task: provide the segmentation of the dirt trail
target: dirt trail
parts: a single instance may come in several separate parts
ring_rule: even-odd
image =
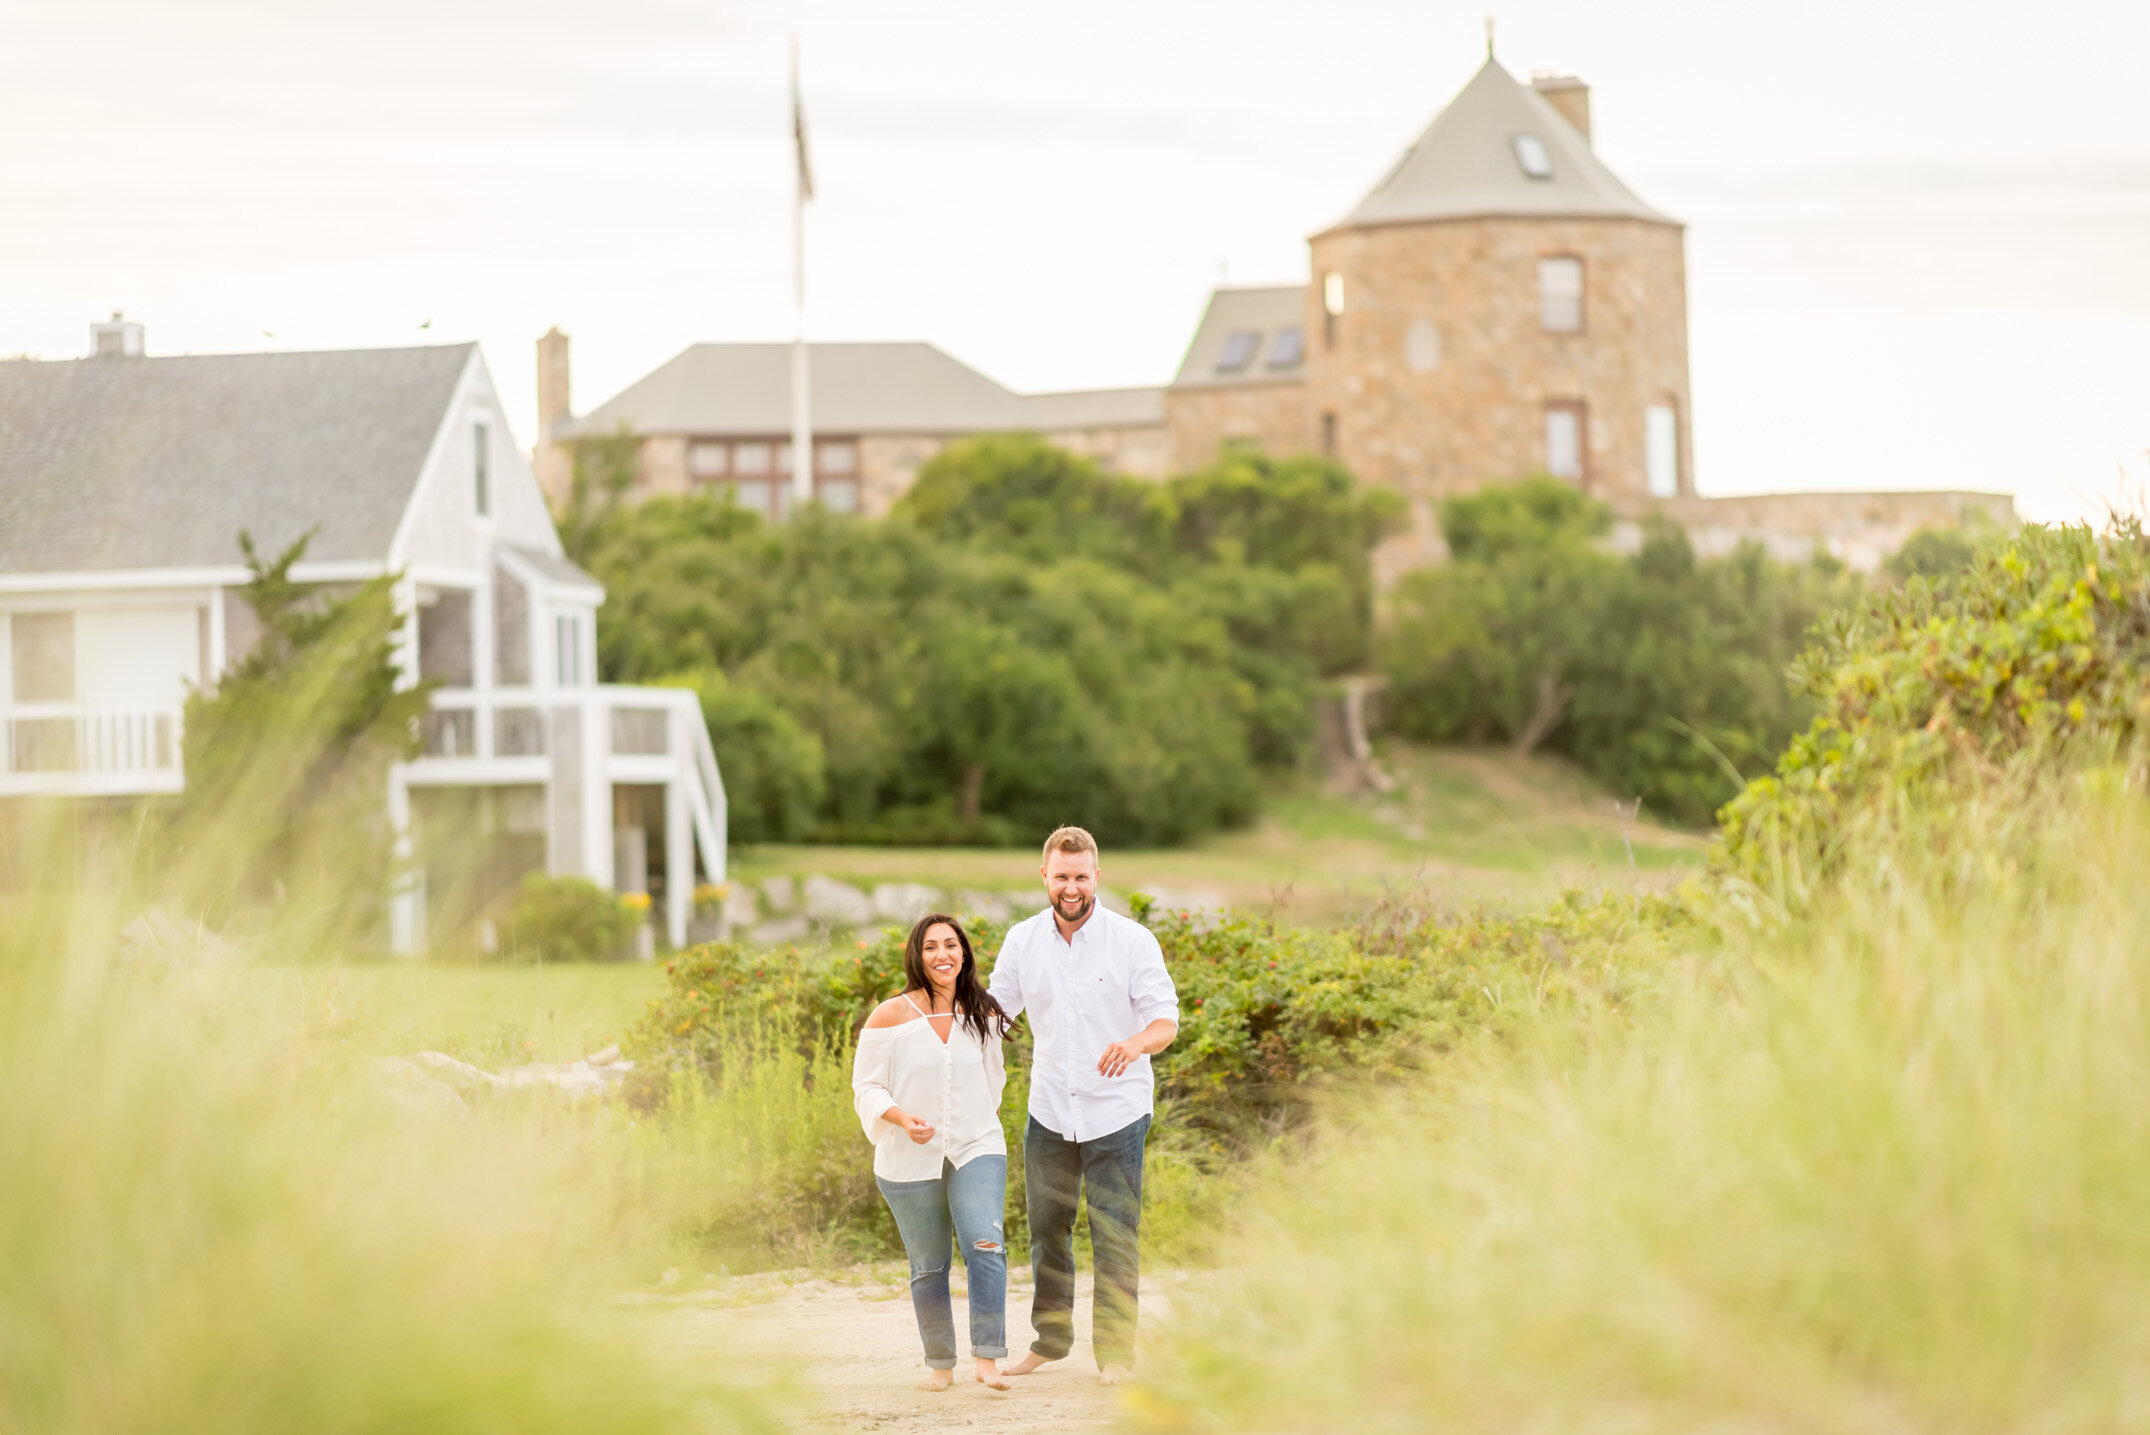
[[[1119,1392],[1099,1386],[1090,1342],[1091,1302],[1087,1270],[1078,1278],[1077,1344],[1070,1357],[1019,1380],[1008,1394],[989,1391],[971,1379],[965,1287],[958,1275],[954,1314],[962,1353],[953,1389],[935,1394],[911,1385],[924,1371],[903,1266],[891,1264],[856,1269],[834,1277],[790,1273],[733,1278],[697,1292],[642,1298],[656,1347],[705,1371],[737,1362],[745,1383],[767,1395],[793,1430],[805,1432],[904,1431],[1094,1431],[1114,1428],[1122,1411]],[[1149,1336],[1170,1316],[1174,1295],[1185,1290],[1186,1278],[1168,1272],[1142,1279],[1142,1327]],[[1031,1286],[1027,1270],[1010,1276],[1008,1340],[1016,1356],[1028,1348]]]

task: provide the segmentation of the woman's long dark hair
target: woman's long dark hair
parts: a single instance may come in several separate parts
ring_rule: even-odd
[[[923,959],[923,941],[931,926],[945,924],[955,932],[963,953],[963,962],[954,982],[953,1003],[957,1018],[982,1040],[993,1034],[1005,1039],[1014,1025],[978,978],[976,958],[968,934],[955,917],[942,913],[931,913],[919,919],[910,932],[904,947],[904,966],[907,991],[934,992]]]

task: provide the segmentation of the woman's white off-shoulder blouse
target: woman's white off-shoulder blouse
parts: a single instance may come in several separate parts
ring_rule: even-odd
[[[919,1017],[895,1026],[862,1029],[858,1040],[853,1073],[854,1105],[867,1137],[875,1145],[874,1174],[891,1182],[939,1179],[944,1160],[958,1169],[980,1155],[1005,1155],[1007,1150],[998,1112],[1007,1074],[998,1036],[979,1039],[960,1018],[952,1020],[949,1040],[943,1044],[927,1019]],[[915,1143],[904,1129],[879,1118],[892,1106],[923,1118],[935,1128],[935,1135],[925,1144]]]

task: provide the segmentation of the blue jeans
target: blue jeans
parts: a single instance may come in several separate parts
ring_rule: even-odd
[[[1152,1118],[1145,1116],[1126,1127],[1090,1141],[1073,1143],[1030,1118],[1025,1137],[1026,1198],[1035,1278],[1032,1351],[1051,1361],[1066,1357],[1073,1345],[1074,1255],[1073,1232],[1079,1194],[1088,1198],[1094,1259],[1094,1352],[1098,1365],[1133,1366],[1139,1270],[1139,1233],[1144,1144]]]
[[[1003,1155],[980,1155],[957,1169],[944,1161],[940,1177],[911,1183],[875,1178],[896,1221],[909,1259],[913,1303],[929,1369],[954,1369],[956,1348],[949,1279],[951,1240],[959,1240],[968,1275],[971,1347],[974,1358],[1005,1358],[1006,1258],[1003,1229],[1007,1161]]]

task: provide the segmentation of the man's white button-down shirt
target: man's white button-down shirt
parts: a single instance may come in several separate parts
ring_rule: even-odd
[[[1011,1018],[1027,1010],[1034,1040],[1028,1114],[1070,1142],[1089,1141],[1119,1130],[1153,1112],[1154,1080],[1149,1056],[1138,1056],[1118,1078],[1100,1075],[1097,1062],[1110,1044],[1133,1036],[1159,1017],[1178,1021],[1177,996],[1156,937],[1142,924],[1097,906],[1069,942],[1061,938],[1050,908],[1012,926],[1007,933],[991,975],[989,991]]]

